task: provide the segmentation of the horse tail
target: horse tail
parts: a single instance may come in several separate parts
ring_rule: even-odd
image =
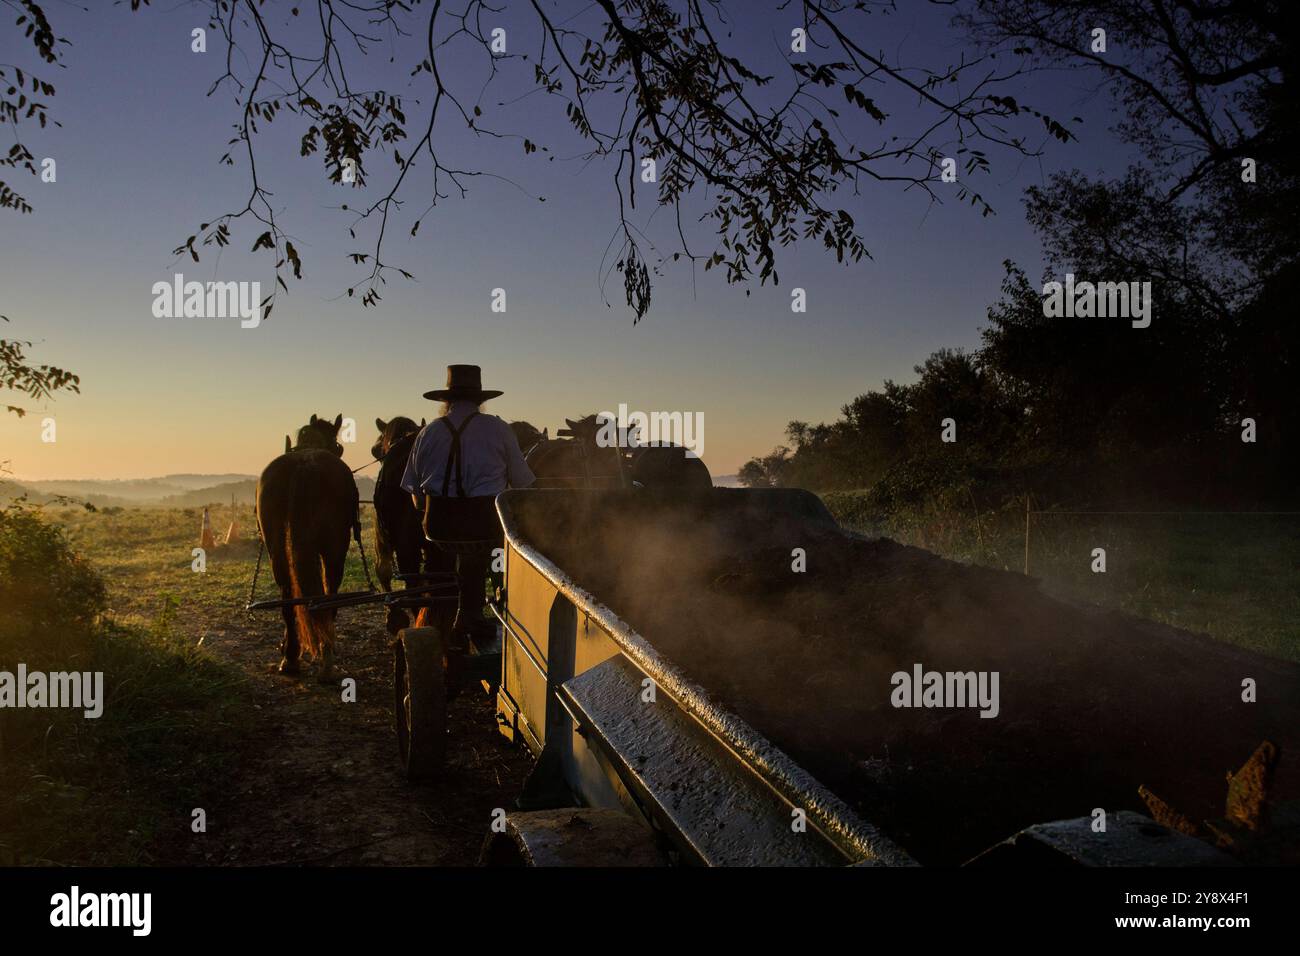
[[[292,533],[293,521],[286,523],[285,535],[291,591],[293,597],[321,596],[327,593],[323,564],[319,556],[311,549],[299,544],[296,548]],[[300,646],[314,657],[319,659],[325,649],[332,647],[334,636],[334,612],[329,610],[309,611],[304,604],[297,604],[294,609]]]

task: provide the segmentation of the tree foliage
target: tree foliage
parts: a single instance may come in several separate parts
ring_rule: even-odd
[[[44,129],[51,121],[43,97],[53,97],[56,88],[44,77],[10,64],[0,64],[0,124],[11,128],[15,140],[6,154],[0,156],[0,170],[15,169],[38,175],[34,156],[24,144],[24,131],[35,125]],[[75,375],[52,365],[32,365],[25,351],[32,346],[31,341],[0,339],[0,390],[25,395],[36,400],[42,400],[61,390],[78,391],[79,378]],[[62,48],[68,41],[56,35],[41,7],[33,0],[4,0],[4,4],[16,10],[15,26],[30,44],[34,54],[43,65],[61,67]],[[25,214],[33,212],[31,203],[5,180],[0,179],[0,209]],[[23,406],[12,404],[16,397],[6,401],[6,410],[21,417],[27,412]],[[0,321],[10,322],[6,316],[0,315]]]
[[[36,365],[29,362],[26,351],[32,343],[28,341],[0,339],[0,391],[22,394],[40,402],[60,391],[79,392],[80,377],[62,368],[45,364]],[[6,411],[21,417],[27,413],[24,407],[6,402]],[[0,321],[9,322],[8,317],[0,316]]]
[[[198,259],[204,247],[226,246],[238,221],[251,220],[260,247],[272,254],[282,289],[289,272],[299,279],[302,265],[257,160],[259,138],[275,121],[295,123],[303,156],[321,164],[328,180],[360,187],[378,183],[355,208],[345,204],[348,232],[360,245],[349,257],[362,270],[346,291],[367,306],[376,305],[389,275],[413,276],[391,262],[387,244],[399,218],[413,236],[436,206],[452,195],[463,195],[476,177],[498,177],[490,148],[462,158],[450,144],[457,126],[481,143],[553,161],[560,149],[610,176],[615,224],[603,276],[619,272],[635,322],[650,308],[654,277],[673,261],[723,271],[729,283],[778,281],[778,251],[801,240],[821,245],[843,263],[869,255],[850,208],[872,182],[914,189],[933,200],[941,158],[959,156],[969,174],[988,173],[994,150],[1016,157],[1037,156],[1045,139],[1071,139],[1069,128],[1006,92],[1024,72],[1023,57],[1001,49],[946,64],[903,64],[870,44],[875,19],[892,11],[893,0],[748,0],[599,0],[580,8],[538,0],[509,9],[521,18],[505,51],[494,47],[493,31],[505,12],[482,0],[356,0],[305,0],[290,7],[250,0],[206,0],[209,25],[225,39],[224,69],[211,88],[234,96],[238,118],[224,163],[246,167],[250,188],[244,205],[212,214],[175,251]],[[676,248],[658,249],[644,230],[651,214],[638,216],[638,176],[646,160],[658,165],[651,205],[676,217]],[[536,93],[560,121],[548,143],[508,128],[506,105]],[[761,62],[741,53],[732,29],[740,17],[779,24],[777,54]],[[363,64],[376,48],[401,49],[408,38],[419,47],[412,61],[374,85]],[[955,193],[987,215],[993,209],[967,181]],[[806,51],[779,53],[794,28],[807,32]],[[914,105],[894,114],[881,107],[887,93],[907,95]],[[693,234],[693,219],[710,225],[711,240]]]

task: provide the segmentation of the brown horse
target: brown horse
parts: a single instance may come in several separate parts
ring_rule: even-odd
[[[351,537],[359,537],[359,495],[351,473],[341,459],[342,448],[336,440],[342,421],[341,414],[331,423],[312,414],[310,423],[298,431],[298,442],[264,469],[257,484],[256,516],[282,600],[337,594]],[[334,680],[335,609],[308,611],[301,603],[281,608],[284,626],[280,672],[287,675],[298,674],[301,651],[305,649],[322,662],[317,679],[323,682]]]
[[[558,431],[559,438],[550,441],[545,435],[531,448],[526,450],[525,460],[537,478],[537,487],[588,488],[631,487],[691,489],[712,487],[711,474],[701,459],[687,456],[683,447],[667,444],[645,445],[624,449],[613,446],[602,447],[597,438],[602,424],[599,417],[595,414],[576,420],[566,419],[566,428]]]
[[[512,421],[509,425],[521,450],[525,455],[540,442],[548,440],[548,428],[538,431],[531,423],[524,421]]]
[[[391,592],[394,566],[400,574],[455,572],[455,555],[442,551],[424,537],[421,512],[415,507],[411,496],[400,485],[417,435],[426,422],[417,423],[399,415],[387,422],[377,418],[375,422],[381,433],[371,451],[373,457],[381,462],[374,489],[376,570],[382,589]],[[405,611],[395,608],[389,610],[386,626],[394,634],[411,623]]]
[[[376,477],[373,500],[376,517],[374,541],[376,572],[383,591],[391,591],[394,567],[402,574],[419,573],[422,559],[427,560],[428,553],[421,529],[419,513],[414,507],[411,497],[400,485],[416,436],[425,423],[416,423],[410,418],[398,415],[387,422],[378,417],[375,421],[380,434],[371,451],[373,458],[381,463]]]
[[[285,452],[287,453],[295,449],[316,449],[330,451],[341,458],[343,451],[342,445],[337,441],[337,435],[341,422],[341,414],[334,424],[313,414],[308,424],[303,426],[298,430],[296,443],[292,442],[289,436],[285,436]]]
[[[525,449],[525,460],[537,480],[535,488],[570,488],[619,487],[626,484],[623,458],[618,447],[599,447],[596,438],[601,426],[595,414],[576,420],[566,419],[566,428],[558,430],[556,440],[543,435],[531,448]]]

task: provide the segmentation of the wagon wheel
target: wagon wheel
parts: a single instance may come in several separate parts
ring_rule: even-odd
[[[445,760],[447,729],[447,707],[444,665],[445,651],[442,633],[437,627],[402,629],[394,645],[395,724],[400,758],[409,780],[423,780],[435,776],[441,769]]]

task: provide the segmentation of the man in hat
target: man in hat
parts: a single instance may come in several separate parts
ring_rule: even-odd
[[[500,418],[480,412],[482,403],[503,393],[481,388],[481,369],[475,365],[450,365],[447,369],[447,387],[424,393],[424,398],[443,402],[443,414],[421,429],[415,439],[401,483],[425,517],[425,536],[457,555],[458,608],[451,635],[458,643],[484,625],[485,581],[493,550],[501,545],[502,533],[494,504],[496,495],[507,488],[528,487],[534,481],[511,427]]]

